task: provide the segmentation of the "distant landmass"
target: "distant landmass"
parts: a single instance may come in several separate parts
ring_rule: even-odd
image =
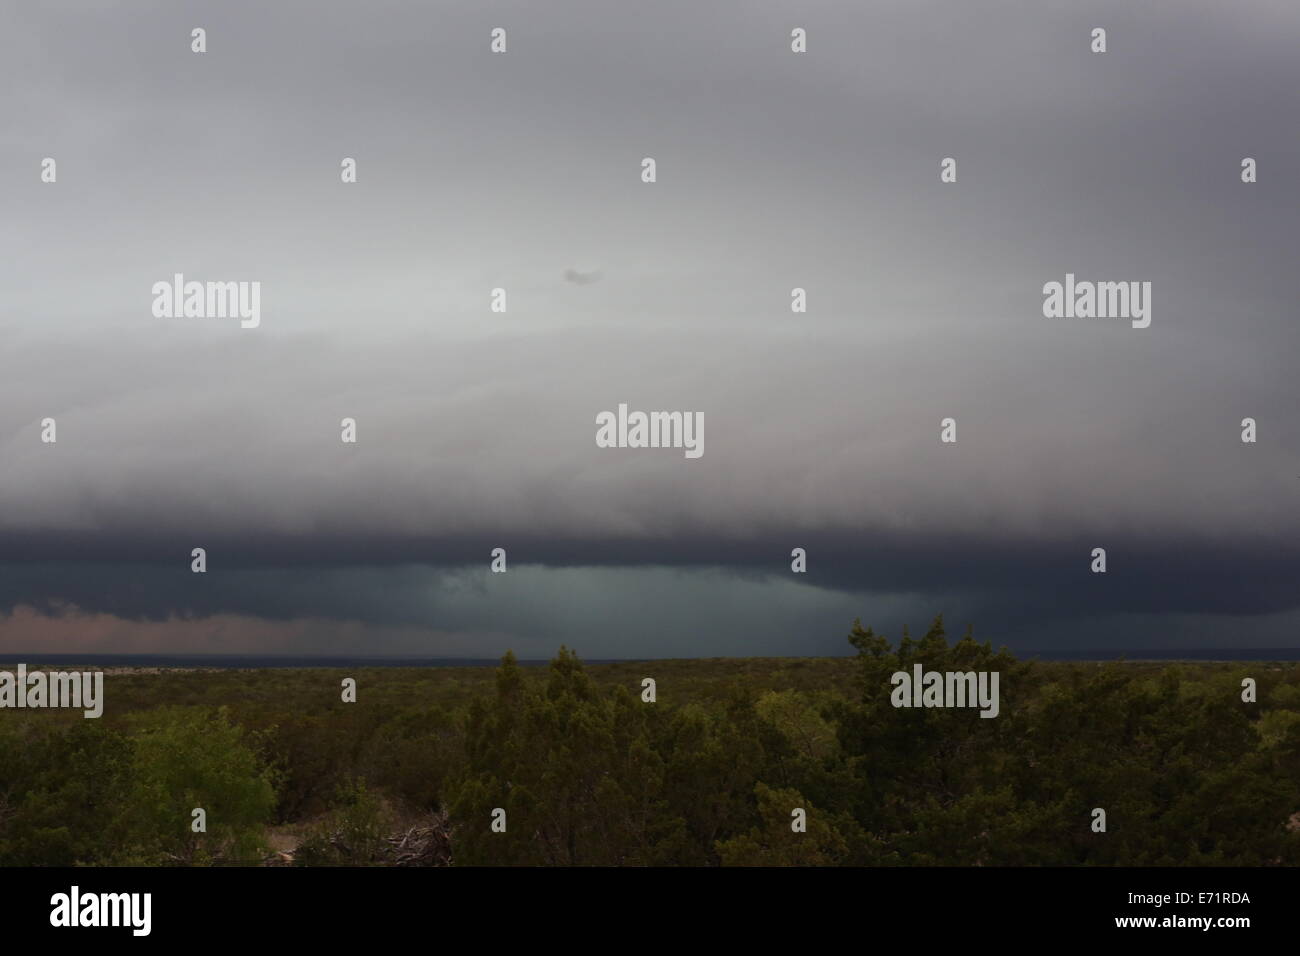
[[[251,669],[271,668],[395,667],[474,667],[497,666],[499,658],[447,658],[339,656],[98,654],[10,654],[0,655],[0,666],[22,662],[30,666],[90,665],[104,667]],[[1020,658],[1065,661],[1248,661],[1300,661],[1300,647],[1290,648],[1132,649],[1080,649],[1027,651],[1019,653]],[[654,658],[594,659],[585,659],[587,664],[613,664],[649,660]],[[540,666],[549,662],[544,659],[518,661],[524,666]],[[803,658],[760,655],[755,658],[775,660]],[[700,660],[720,660],[729,658],[709,657]],[[667,660],[680,660],[684,658],[663,658]],[[820,659],[817,655],[806,659]]]

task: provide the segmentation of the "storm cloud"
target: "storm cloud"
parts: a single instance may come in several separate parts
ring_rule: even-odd
[[[150,643],[194,650],[248,645],[239,628],[307,654],[348,648],[490,656],[513,644],[545,652],[564,640],[599,656],[841,652],[848,621],[922,624],[937,611],[1024,646],[1292,645],[1300,598],[1300,317],[1294,284],[1300,192],[1300,127],[1295,122],[1300,9],[1289,3],[916,3],[703,5],[673,1],[640,8],[589,2],[412,8],[409,4],[140,4],[129,13],[92,4],[13,10],[0,42],[0,253],[0,613],[0,648],[54,645],[91,633],[104,651],[146,626]],[[700,411],[709,424],[706,454],[596,447],[596,414],[619,406]],[[255,330],[230,319],[153,317],[150,287],[179,273],[197,281],[260,281],[262,322]],[[1043,284],[1079,279],[1152,282],[1152,323],[1043,317]],[[486,571],[494,547],[508,550],[508,574]],[[1089,52],[1092,27],[1108,28],[1108,53]],[[509,31],[508,54],[488,51],[494,26]],[[808,575],[790,573],[792,548],[808,550]],[[1244,156],[1259,160],[1259,183],[1240,182]],[[794,26],[808,29],[808,53],[789,52]],[[192,548],[208,550],[208,573],[190,573]],[[57,183],[39,181],[41,158],[58,160]],[[1106,575],[1088,571],[1094,547],[1108,551]],[[957,183],[939,182],[942,158],[957,159]],[[195,26],[207,29],[208,53],[189,52]],[[1244,417],[1258,421],[1258,443],[1239,440]],[[341,419],[356,419],[358,442],[340,442]],[[791,313],[791,289],[806,289],[808,312]],[[357,183],[339,181],[344,157],[357,160]],[[657,182],[641,182],[642,158],[656,158]],[[938,440],[946,417],[957,420],[957,443]],[[56,419],[58,443],[40,441],[44,418]],[[492,289],[508,291],[508,311],[490,310]]]

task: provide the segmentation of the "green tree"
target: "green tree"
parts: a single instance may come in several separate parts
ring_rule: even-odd
[[[131,784],[121,823],[135,859],[192,863],[219,860],[254,861],[264,854],[264,827],[270,820],[276,803],[275,778],[241,728],[230,720],[226,709],[168,708],[146,714],[138,723],[131,772]],[[192,832],[192,809],[201,807],[206,813],[206,833]]]
[[[625,689],[612,693],[599,693],[574,653],[562,647],[549,666],[544,687],[529,687],[513,654],[506,654],[497,675],[495,699],[472,703],[465,732],[466,767],[450,811],[457,828],[455,851],[457,863],[576,864],[637,864],[654,862],[657,838],[681,829],[663,815],[662,791],[664,766],[649,738],[650,709],[632,699]],[[493,809],[506,810],[507,832],[495,833],[488,828]]]
[[[719,842],[718,851],[724,866],[828,866],[842,863],[849,856],[849,844],[830,819],[818,812],[798,791],[791,789],[774,789],[758,782],[755,789],[761,823],[744,834]],[[796,808],[805,812],[805,832],[796,832],[792,826]]]

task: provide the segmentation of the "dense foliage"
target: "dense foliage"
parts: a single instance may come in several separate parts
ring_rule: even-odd
[[[105,717],[95,721],[62,711],[0,712],[0,865],[259,862],[278,836],[292,845],[298,865],[374,863],[393,829],[444,808],[450,816],[454,863],[546,865],[1144,865],[1300,863],[1300,667],[1292,664],[1024,663],[968,636],[949,644],[940,618],[920,640],[904,634],[896,645],[856,623],[849,637],[856,658],[663,661],[585,666],[563,647],[547,668],[523,666],[508,654],[499,668],[214,671],[110,674]],[[895,708],[890,677],[917,664],[936,671],[998,671],[1002,709],[994,720],[966,708]],[[357,702],[340,700],[341,677],[357,677]],[[1258,681],[1258,703],[1242,701],[1242,677]],[[657,681],[657,701],[642,701],[642,678]],[[191,811],[206,810],[206,832],[193,832]],[[806,812],[806,833],[790,828],[795,808]],[[1093,808],[1106,811],[1106,832],[1093,831]],[[505,810],[506,833],[489,826],[497,809]]]

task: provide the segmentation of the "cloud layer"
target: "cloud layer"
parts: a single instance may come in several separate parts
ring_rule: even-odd
[[[0,607],[0,642],[73,641],[68,621],[150,622],[182,647],[244,646],[232,621],[260,622],[293,646],[443,647],[585,638],[607,656],[657,656],[661,648],[798,653],[835,642],[853,614],[896,620],[946,607],[1028,640],[1030,617],[1055,622],[1041,642],[1107,643],[1096,621],[1128,640],[1163,631],[1258,645],[1285,640],[1287,615],[1300,608],[1300,431],[1294,274],[1300,135],[1293,121],[1300,9],[1258,0],[1226,10],[1210,3],[917,5],[712,8],[672,1],[633,13],[592,2],[418,11],[394,2],[367,6],[147,4],[129,16],[97,6],[18,11],[0,43],[3,219],[0,231]],[[262,327],[244,331],[234,319],[154,319],[149,287],[179,271],[188,278],[262,282]],[[596,448],[595,415],[625,404],[704,413],[706,454]],[[1041,287],[1065,277],[1153,282],[1153,324],[1043,318]],[[673,629],[626,628],[622,645],[604,636],[605,614],[647,614],[635,595],[654,592]],[[493,547],[508,549],[512,571],[475,591]],[[809,549],[808,578],[789,574],[790,548]],[[508,28],[509,53],[488,53],[490,27]],[[1109,28],[1109,53],[1087,52],[1094,25]],[[189,574],[191,548],[209,549],[209,574]],[[792,26],[808,28],[809,53],[788,52]],[[1091,548],[1108,549],[1108,575],[1088,573]],[[1260,182],[1239,182],[1241,157],[1258,158]],[[190,28],[207,28],[209,53],[189,52]],[[939,160],[957,158],[958,183],[939,183]],[[58,159],[58,184],[38,180],[43,156]],[[339,183],[341,158],[357,159],[358,183]],[[657,158],[659,182],[640,182],[642,157]],[[1259,422],[1258,444],[1239,441],[1243,417]],[[358,443],[339,441],[341,418],[357,419]],[[942,418],[957,419],[957,444],[938,441]],[[808,313],[790,313],[793,287],[807,289]],[[43,418],[57,419],[58,443],[39,441]],[[495,287],[508,290],[508,312],[489,311]]]

